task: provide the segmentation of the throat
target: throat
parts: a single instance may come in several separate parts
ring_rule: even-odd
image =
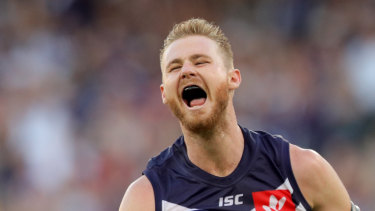
[[[239,164],[239,160],[237,164],[237,162],[226,163],[225,165],[221,164],[214,163],[211,165],[206,168],[208,169],[202,169],[204,170],[212,175],[219,177],[224,177],[228,176],[234,172],[238,166]]]
[[[216,137],[219,139],[211,140],[186,140],[187,154],[191,162],[201,169],[212,175],[220,177],[224,177],[230,175],[238,166],[240,162],[244,152],[244,140],[241,132],[240,136],[233,136],[228,139],[225,137]]]
[[[192,162],[201,169],[206,172],[212,175],[219,177],[224,177],[228,176],[233,173],[238,166],[242,157],[242,153],[235,153],[235,155],[229,156],[223,156],[219,155],[219,156],[212,155],[210,156],[208,155],[200,157],[198,161],[197,159],[191,158],[191,162]]]

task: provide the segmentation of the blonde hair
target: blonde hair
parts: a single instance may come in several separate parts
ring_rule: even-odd
[[[227,68],[233,69],[233,54],[230,43],[229,43],[228,39],[224,34],[220,28],[216,25],[205,20],[200,18],[193,18],[177,24],[176,24],[170,32],[164,41],[164,45],[160,52],[160,63],[162,63],[163,54],[168,46],[175,41],[182,38],[193,35],[200,35],[205,36],[216,42],[223,54],[224,63]]]

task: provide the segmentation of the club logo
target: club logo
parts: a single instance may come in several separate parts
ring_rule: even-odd
[[[269,191],[264,191],[256,192],[252,193],[254,202],[255,210],[258,211],[294,211],[296,210],[294,202],[292,200],[291,193],[287,190],[271,190]]]

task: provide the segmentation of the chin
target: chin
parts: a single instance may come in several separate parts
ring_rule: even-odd
[[[218,125],[220,124],[225,115],[229,100],[229,94],[225,86],[221,86],[216,93],[217,98],[213,101],[206,101],[203,105],[198,108],[194,109],[190,108],[185,104],[175,101],[171,100],[169,104],[170,109],[179,120],[182,127],[183,127],[187,130],[197,134],[207,134]]]
[[[206,131],[210,131],[217,123],[217,115],[213,114],[208,114],[210,115],[205,114],[207,115],[190,116],[186,118],[180,120],[181,123],[184,128],[194,133],[198,133],[199,134]]]
[[[187,130],[196,134],[204,135],[208,135],[214,128],[218,126],[223,119],[225,115],[224,113],[225,113],[228,103],[228,101],[224,100],[216,103],[212,108],[207,111],[207,107],[203,113],[203,110],[196,110],[196,112],[191,112],[183,113],[186,115],[184,115],[179,118],[180,122],[181,125]]]

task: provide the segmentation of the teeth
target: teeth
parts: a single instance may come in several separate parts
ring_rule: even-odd
[[[184,91],[188,91],[196,88],[200,88],[198,86],[194,85],[190,86],[186,87],[185,86]]]

